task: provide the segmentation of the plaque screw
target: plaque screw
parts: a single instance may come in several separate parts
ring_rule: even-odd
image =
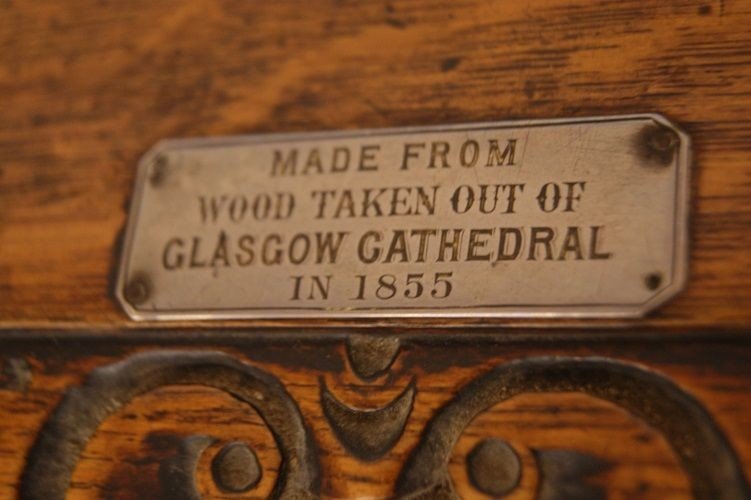
[[[496,438],[490,438],[482,441],[475,446],[467,457],[468,474],[473,485],[481,491],[495,497],[504,495],[512,491],[518,484],[521,474],[521,466],[518,456],[506,441]]]
[[[150,287],[146,278],[140,275],[131,279],[124,288],[124,298],[130,303],[135,306],[143,304],[150,297]]]
[[[212,473],[215,483],[224,491],[236,493],[247,491],[257,485],[262,476],[262,471],[257,457],[253,450],[244,443],[240,442],[232,442],[222,448],[212,461]]]
[[[656,127],[656,129],[651,136],[651,146],[658,151],[670,151],[674,149],[678,142],[678,138],[673,131],[665,127]]]
[[[641,131],[640,138],[641,148],[643,156],[647,159],[665,166],[669,165],[672,161],[679,142],[679,136],[671,129],[662,125],[648,125]]]
[[[154,159],[149,180],[152,187],[157,187],[161,186],[164,182],[166,175],[167,171],[168,161],[167,157],[163,154],[158,154]]]
[[[660,273],[650,273],[645,278],[645,285],[649,290],[653,291],[658,289],[662,283],[662,277]]]

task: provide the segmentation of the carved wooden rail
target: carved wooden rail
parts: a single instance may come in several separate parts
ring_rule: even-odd
[[[222,343],[198,334],[189,348],[165,332],[143,344],[123,336],[79,354],[70,348],[81,340],[15,339],[5,354],[5,378],[0,410],[18,415],[0,423],[5,438],[0,448],[5,470],[19,469],[18,449],[29,450],[22,472],[21,498],[47,499],[111,494],[118,498],[198,498],[243,492],[252,497],[304,498],[366,496],[405,498],[469,498],[510,494],[543,498],[669,498],[691,494],[700,499],[748,498],[749,488],[736,448],[747,453],[751,446],[747,429],[750,366],[748,345],[729,354],[722,339],[697,346],[683,339],[666,343],[652,339],[597,341],[589,348],[556,339],[544,347],[493,335],[460,332],[451,342],[422,335],[323,335],[301,339],[283,334],[220,334]],[[15,482],[11,476],[0,485],[9,494]]]

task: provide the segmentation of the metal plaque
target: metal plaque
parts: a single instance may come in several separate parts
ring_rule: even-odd
[[[687,275],[687,231],[690,142],[688,136],[659,115],[647,115],[511,122],[319,133],[160,141],[140,162],[116,292],[127,313],[134,319],[203,319],[297,317],[591,317],[640,316],[681,291]]]

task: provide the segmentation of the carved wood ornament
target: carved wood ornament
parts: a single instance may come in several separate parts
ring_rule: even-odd
[[[735,453],[707,411],[695,398],[664,376],[636,364],[603,356],[527,356],[490,366],[460,386],[452,397],[434,411],[419,432],[419,439],[404,460],[393,484],[393,498],[460,498],[448,469],[458,439],[478,416],[514,397],[531,393],[579,393],[615,404],[664,437],[687,477],[695,499],[732,499],[749,497],[749,487]],[[320,441],[283,380],[254,365],[252,352],[245,361],[218,351],[194,351],[157,349],[130,355],[117,362],[94,368],[80,385],[70,386],[43,426],[29,454],[21,486],[21,499],[65,499],[77,464],[90,439],[109,416],[124,410],[133,399],[168,385],[206,386],[225,392],[256,411],[270,431],[281,458],[271,496],[275,498],[304,499],[319,498],[328,472],[320,458]],[[360,409],[341,401],[328,387],[325,373],[318,376],[320,410],[333,435],[345,450],[362,463],[374,462],[390,452],[402,436],[421,388],[420,377],[414,374],[400,394],[379,408]],[[260,456],[237,435],[237,441],[223,443],[208,434],[182,436],[172,455],[162,458],[158,474],[159,490],[171,498],[201,499],[195,473],[203,453],[211,445],[222,446],[211,463],[213,481],[222,492],[252,492],[264,473],[264,453]],[[598,497],[604,494],[605,488],[588,479],[617,465],[595,455],[576,450],[576,442],[571,449],[532,448],[539,499]],[[522,474],[528,474],[513,443],[516,436],[499,431],[503,437],[480,436],[466,459],[467,475],[476,492],[494,496],[512,493],[519,485]],[[354,335],[345,339],[346,362],[358,378],[368,382],[388,373],[403,347],[397,337]],[[5,387],[18,387],[19,381],[10,380]],[[8,360],[11,367],[23,364],[17,360]]]

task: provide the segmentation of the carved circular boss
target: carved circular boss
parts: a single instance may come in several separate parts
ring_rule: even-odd
[[[436,412],[404,467],[395,486],[397,496],[403,498],[457,498],[447,469],[453,448],[464,430],[477,415],[510,398],[526,392],[581,392],[615,403],[641,418],[664,435],[690,479],[694,497],[704,499],[749,498],[749,488],[734,452],[708,414],[697,401],[666,378],[638,367],[604,358],[545,357],[524,359],[504,364],[477,378],[459,391],[453,399]],[[65,498],[77,462],[86,444],[106,418],[137,396],[167,385],[204,385],[224,391],[254,408],[268,426],[278,446],[282,462],[272,497],[287,499],[318,499],[321,481],[315,445],[298,407],[279,380],[269,374],[221,353],[173,351],[159,351],[135,355],[123,361],[93,370],[82,386],[71,388],[46,422],[31,452],[22,478],[21,498],[35,500],[61,500]],[[255,454],[234,442],[217,456],[213,465],[216,478],[230,490],[242,491],[258,481],[260,470]],[[488,441],[481,444],[471,458],[477,470],[514,466],[514,451],[499,442]],[[497,470],[508,475],[504,485],[488,483],[479,474],[476,478],[482,489],[512,488],[517,470]],[[187,444],[200,454],[209,442],[206,437],[198,436]],[[201,498],[192,483],[183,498]],[[232,469],[232,463],[243,463],[241,468]],[[485,478],[494,477],[492,473],[483,472]]]

